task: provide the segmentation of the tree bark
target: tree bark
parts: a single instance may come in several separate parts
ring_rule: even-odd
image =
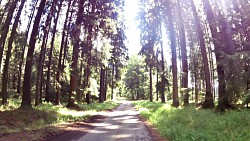
[[[169,26],[169,33],[171,45],[172,61],[172,67],[173,83],[173,105],[174,107],[178,107],[179,105],[178,89],[178,85],[177,70],[177,64],[176,49],[176,45],[175,41],[176,41],[173,19],[173,18],[170,6],[169,4],[170,4],[169,0],[167,0],[166,9],[170,10],[167,13],[168,22]]]
[[[100,88],[99,99],[99,103],[103,103],[104,102],[104,98],[105,86],[105,68],[101,67],[100,76]]]
[[[60,48],[59,59],[58,64],[56,77],[57,85],[57,91],[55,101],[55,105],[60,105],[61,89],[61,73],[63,69],[62,68],[62,59],[63,49],[66,48],[65,43],[66,30],[68,30],[67,26],[69,13],[70,11],[71,4],[71,0],[69,0],[68,6],[67,8],[66,17],[64,23],[63,31],[62,34],[62,38]],[[70,16],[71,19],[72,15],[72,13]]]
[[[63,0],[61,0],[59,4],[56,17],[54,23],[53,33],[52,34],[51,45],[49,53],[49,59],[47,69],[48,67],[47,73],[46,88],[46,94],[45,101],[49,102],[51,101],[50,96],[50,75],[52,56],[53,51],[54,47],[54,43],[56,32],[59,16],[61,9]],[[51,8],[53,9],[57,8],[56,7],[57,0],[52,1],[54,2],[54,3]],[[51,15],[55,14],[53,13],[54,9],[51,13]]]
[[[150,77],[150,90],[149,94],[150,102],[154,101],[153,100],[153,94],[152,90],[153,92],[152,87],[152,67],[150,67],[150,75],[149,73]]]
[[[7,52],[5,62],[3,74],[2,81],[2,104],[5,105],[7,104],[7,96],[8,98],[7,88],[8,86],[6,85],[9,84],[4,82],[8,82],[8,77],[9,63],[11,55],[12,46],[14,39],[16,35],[16,31],[18,24],[19,20],[23,7],[25,3],[25,0],[22,0],[20,5],[15,19],[14,22],[10,36],[8,43]]]
[[[45,26],[43,39],[40,51],[38,67],[37,68],[37,73],[36,88],[35,105],[35,106],[39,106],[38,105],[42,100],[41,101],[42,97],[42,90],[43,86],[41,85],[43,85],[42,80],[43,82],[43,72],[45,57],[46,51],[46,47],[48,39],[49,32],[51,27],[52,13],[51,15],[52,11],[52,6],[50,10],[50,11],[47,16],[45,23]]]
[[[112,70],[111,83],[111,100],[113,100],[113,97],[114,93],[113,95],[114,91],[114,62],[112,65]]]
[[[77,13],[77,17],[75,25],[73,31],[72,39],[74,48],[73,49],[72,61],[71,68],[72,68],[70,80],[70,89],[68,103],[67,107],[74,107],[75,105],[74,101],[75,101],[76,88],[77,84],[78,66],[77,68],[78,60],[78,56],[80,43],[81,25],[83,16],[82,18],[82,16],[84,9],[84,4],[85,0],[80,0],[78,7],[79,8]]]
[[[211,92],[211,89],[210,74],[208,61],[206,48],[205,43],[204,36],[200,22],[193,0],[190,0],[193,13],[195,20],[196,29],[197,31],[200,44],[201,53],[203,61],[203,65],[205,74],[206,92],[205,96],[205,100],[202,106],[204,108],[214,108],[213,96]]]
[[[31,101],[31,75],[33,63],[33,57],[36,41],[36,36],[38,35],[39,31],[39,25],[44,8],[45,8],[46,0],[41,0],[34,23],[29,44],[29,48],[28,50],[26,63],[25,70],[23,86],[23,92],[22,99],[21,108],[25,109],[29,109],[32,108]]]
[[[166,84],[165,79],[165,68],[164,61],[165,63],[164,58],[163,44],[162,37],[162,24],[160,24],[160,29],[161,35],[160,33],[161,39],[160,43],[161,47],[161,61],[162,59],[161,64],[162,70],[161,81],[162,79],[161,85],[161,90],[162,88],[161,92],[162,90],[161,95],[161,102],[164,103],[165,103],[165,82]]]
[[[9,10],[4,24],[2,28],[1,29],[0,44],[0,70],[1,68],[3,54],[5,43],[9,29],[10,25],[11,25],[11,21],[13,16],[13,13],[16,7],[18,0],[13,1],[11,2]]]
[[[213,39],[213,43],[215,48],[215,54],[217,65],[217,70],[219,86],[219,100],[218,107],[220,111],[224,111],[225,109],[229,107],[228,94],[227,96],[226,88],[225,75],[224,68],[220,62],[224,59],[223,55],[222,54],[223,49],[221,45],[220,44],[220,39],[219,34],[217,31],[217,25],[215,24],[216,22],[211,6],[208,0],[203,0],[203,3],[205,11],[209,25],[211,32],[211,34]]]
[[[22,77],[23,65],[25,50],[27,45],[27,41],[31,25],[32,20],[34,16],[36,6],[38,1],[36,0],[36,1],[32,8],[32,13],[31,13],[27,27],[27,29],[25,35],[25,42],[23,46],[22,47],[21,58],[19,64],[18,71],[19,69],[18,78],[17,89],[17,93],[20,94],[21,90],[21,81]]]
[[[182,64],[182,75],[181,75],[182,77],[181,86],[184,90],[183,89],[184,97],[184,105],[189,105],[189,101],[188,88],[188,68],[187,55],[186,42],[186,38],[184,24],[182,13],[182,10],[180,4],[180,0],[177,0],[178,10],[179,27],[180,41],[181,50]]]

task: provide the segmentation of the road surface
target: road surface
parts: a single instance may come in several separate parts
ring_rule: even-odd
[[[75,141],[153,141],[152,137],[151,137],[149,132],[144,124],[139,120],[138,116],[138,112],[136,112],[132,105],[132,102],[128,101],[125,101],[121,103],[121,105],[111,112],[106,113],[107,118],[102,122],[100,123],[93,123],[94,129],[90,131],[86,134]]]

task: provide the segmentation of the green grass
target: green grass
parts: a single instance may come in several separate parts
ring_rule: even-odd
[[[85,104],[79,104],[80,108],[76,110],[72,109],[69,109],[64,106],[55,106],[51,103],[42,103],[44,104],[37,106],[39,107],[34,107],[34,109],[29,111],[26,111],[18,109],[20,105],[21,101],[17,99],[10,99],[9,101],[9,105],[7,106],[0,106],[0,135],[4,133],[18,132],[24,130],[30,130],[42,128],[50,125],[54,125],[66,122],[73,121],[79,121],[88,119],[91,115],[95,115],[98,111],[102,111],[104,110],[111,109],[117,106],[119,104],[109,101],[108,101],[104,103],[94,103],[89,105]]]
[[[154,102],[151,103],[147,101],[138,101],[140,102],[135,102],[136,108],[140,111],[141,115],[155,125],[161,134],[161,135],[170,140],[175,141],[228,141],[250,141],[250,113],[249,109],[243,109],[239,110],[229,111],[223,114],[217,113],[211,110],[204,110],[200,109],[198,110],[193,107],[177,108],[172,108],[169,104],[165,104]]]

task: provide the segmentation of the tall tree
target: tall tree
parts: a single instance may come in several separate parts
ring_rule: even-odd
[[[49,73],[51,73],[51,69],[52,55],[54,47],[54,43],[56,34],[57,27],[59,16],[61,9],[63,1],[64,0],[60,0],[57,11],[56,16],[54,22],[54,27],[52,33],[51,45],[49,53],[49,59],[47,69],[48,67],[47,74],[46,89],[46,95],[48,99],[46,99],[44,100],[51,101],[50,98],[50,82],[51,82],[50,78],[51,74]],[[56,6],[57,0],[55,0],[55,7],[52,6],[53,9],[57,7]]]
[[[21,13],[25,3],[25,0],[22,0],[17,13],[15,18],[11,33],[9,38],[7,50],[3,73],[2,82],[5,82],[3,83],[2,84],[2,94],[3,98],[2,99],[2,103],[3,105],[7,104],[7,84],[9,83],[4,83],[8,81],[8,77],[9,63],[11,55],[12,46],[14,39],[16,35],[16,31]]]
[[[219,34],[217,30],[217,25],[214,23],[217,23],[209,1],[208,0],[204,0],[203,3],[207,18],[211,32],[212,38],[213,38],[213,42],[215,49],[215,53],[217,65],[217,70],[219,86],[219,104],[218,106],[221,111],[225,110],[229,105],[228,96],[226,90],[225,73],[224,67],[223,66],[220,62],[224,59],[223,53],[223,49],[220,43],[220,39]]]
[[[0,69],[1,67],[1,66],[3,54],[5,43],[9,29],[9,28],[11,24],[10,25],[13,15],[13,13],[16,7],[18,0],[13,0],[15,1],[11,1],[10,4],[9,11],[8,11],[6,19],[4,24],[1,29],[2,30],[0,40]]]
[[[39,31],[39,25],[41,18],[44,9],[46,4],[46,0],[41,0],[39,5],[37,13],[35,18],[33,27],[30,40],[29,43],[29,48],[28,50],[26,63],[25,70],[23,86],[23,92],[22,99],[21,108],[26,109],[30,109],[32,108],[31,101],[31,74],[33,63],[33,57],[36,41],[36,36],[38,35]]]
[[[72,61],[73,61],[71,65],[72,68],[70,82],[70,89],[68,103],[67,107],[74,107],[75,105],[75,100],[74,98],[76,93],[77,79],[78,72],[77,67],[78,61],[78,57],[80,42],[81,26],[83,19],[84,5],[85,0],[80,0],[78,4],[78,9],[77,16],[75,24],[73,28],[72,40],[73,44],[73,52]]]
[[[184,22],[182,13],[182,9],[180,4],[180,0],[177,0],[178,13],[179,25],[180,42],[181,49],[182,65],[182,72],[181,87],[184,94],[184,105],[188,105],[189,103],[188,86],[188,65],[187,56],[186,41],[186,37],[185,33]]]
[[[37,74],[36,87],[35,106],[42,102],[42,96],[43,82],[42,84],[43,78],[43,73],[44,63],[46,51],[46,47],[48,39],[49,33],[51,26],[52,15],[54,10],[53,6],[56,3],[52,2],[52,6],[50,6],[50,8],[46,18],[43,34],[42,44],[40,50],[39,60],[37,68]],[[48,100],[47,102],[49,102],[48,97],[49,96],[45,96],[45,101]]]
[[[214,108],[213,97],[211,90],[210,74],[208,61],[206,48],[205,43],[204,36],[200,22],[200,20],[197,13],[196,8],[194,4],[193,0],[190,0],[193,13],[195,21],[196,29],[198,34],[200,46],[203,62],[204,69],[205,73],[206,89],[205,100],[202,106],[204,108]]]
[[[69,19],[68,19],[71,7],[71,2],[72,4],[71,0],[69,0],[67,9],[66,16],[64,23],[62,34],[62,38],[60,48],[59,58],[58,62],[57,71],[56,77],[57,85],[57,91],[55,101],[55,105],[60,105],[61,89],[61,79],[62,75],[61,77],[62,67],[62,61],[63,49],[66,48],[65,45],[66,31],[67,33],[68,28],[67,24]],[[71,20],[72,15],[71,13],[70,18]],[[74,1],[73,5],[74,7],[75,0]]]
[[[23,69],[21,68],[23,68],[23,64],[24,60],[25,50],[27,45],[29,32],[31,28],[30,29],[32,22],[33,18],[35,14],[35,9],[38,2],[38,0],[36,0],[33,5],[33,3],[32,2],[31,9],[31,15],[30,13],[28,24],[26,29],[27,29],[25,33],[25,42],[22,47],[21,56],[19,60],[18,69],[19,70],[18,75],[17,90],[18,95],[21,91],[21,82]]]
[[[178,107],[179,105],[178,86],[177,69],[177,65],[176,48],[176,40],[175,29],[173,21],[172,9],[170,8],[170,4],[171,4],[169,0],[166,0],[165,4],[166,10],[165,12],[168,19],[168,27],[170,39],[171,45],[172,61],[172,69],[173,85],[173,105],[174,107]]]

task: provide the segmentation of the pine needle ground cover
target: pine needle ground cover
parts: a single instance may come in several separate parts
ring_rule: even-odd
[[[9,102],[9,106],[5,107],[1,106],[0,109],[0,136],[11,133],[24,131],[25,130],[34,130],[42,128],[48,126],[56,126],[62,123],[87,120],[89,118],[93,115],[97,114],[97,112],[105,110],[111,109],[117,106],[119,104],[109,101],[108,101],[104,103],[94,103],[89,105],[85,104],[79,104],[80,108],[76,109],[70,109],[66,108],[63,106],[55,106],[51,103],[43,103],[43,104],[36,107],[32,110],[27,111],[18,109],[20,105],[21,101],[17,99],[11,99]]]
[[[195,109],[194,107],[176,108],[171,107],[170,104],[164,104],[156,102],[140,101],[134,103],[134,104],[144,118],[148,120],[158,129],[162,136],[170,140],[177,141],[194,141],[192,140],[201,141],[248,141],[250,138],[250,109],[244,109],[228,111],[224,113],[217,113],[212,110]]]

